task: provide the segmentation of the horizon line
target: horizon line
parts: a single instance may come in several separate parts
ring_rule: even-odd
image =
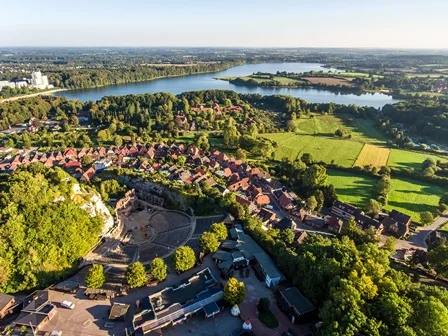
[[[304,47],[280,46],[192,46],[194,45],[188,46],[177,45],[169,46],[157,46],[131,45],[127,46],[99,45],[96,46],[92,45],[59,45],[21,45],[12,45],[8,46],[0,46],[0,49],[5,48],[161,48],[159,49],[168,48],[194,48],[199,49],[210,48],[219,49],[217,48],[230,49],[304,49],[336,49],[341,50],[345,49],[366,50],[435,50],[448,51],[448,47],[333,47],[335,46],[329,47],[312,47],[308,46]]]

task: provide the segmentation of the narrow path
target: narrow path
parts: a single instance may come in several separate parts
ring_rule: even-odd
[[[41,95],[51,95],[56,92],[63,91],[67,91],[67,89],[53,89],[55,90],[50,90],[24,95],[13,97],[2,99],[0,99],[0,103],[6,102],[9,101],[13,101],[25,98],[33,97]]]

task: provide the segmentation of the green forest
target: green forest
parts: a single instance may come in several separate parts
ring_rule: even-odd
[[[32,289],[45,287],[66,276],[72,271],[76,270],[77,261],[86,254],[97,241],[103,225],[102,220],[98,217],[91,217],[86,211],[81,209],[79,202],[85,202],[89,200],[71,199],[73,184],[77,182],[59,168],[47,169],[40,164],[33,164],[26,169],[22,168],[1,181],[0,188],[0,292],[11,293]]]

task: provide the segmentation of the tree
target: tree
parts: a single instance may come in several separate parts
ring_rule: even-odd
[[[158,281],[164,281],[167,276],[167,266],[162,258],[156,258],[151,261],[149,275],[154,279]]]
[[[93,162],[93,158],[89,155],[85,155],[81,157],[81,163],[83,167],[85,167],[90,166]]]
[[[375,215],[379,213],[382,209],[382,205],[377,201],[373,199],[370,199],[366,205],[366,209],[365,207],[366,213]]]
[[[338,200],[338,198],[334,185],[330,184],[331,185],[324,186],[322,189],[322,190],[324,194],[324,205],[328,207],[332,206],[334,202]]]
[[[280,237],[283,242],[287,245],[291,245],[294,241],[295,235],[293,230],[289,228],[287,228],[280,233]]]
[[[287,130],[290,132],[295,132],[297,127],[296,124],[294,120],[289,120],[287,123]]]
[[[312,154],[310,153],[304,153],[301,157],[301,161],[305,163],[308,167],[309,166],[315,163],[315,160]]]
[[[126,276],[127,282],[130,288],[134,288],[141,287],[146,284],[147,280],[146,270],[145,269],[144,265],[140,262],[135,262],[127,267]]]
[[[111,136],[111,135],[108,129],[104,129],[106,130],[101,130],[97,133],[97,137],[100,142],[104,142],[109,140]]]
[[[258,302],[257,308],[259,312],[265,312],[269,310],[270,306],[270,301],[268,297],[263,297],[265,298],[260,298]]]
[[[388,237],[385,242],[385,243],[382,248],[385,250],[387,250],[390,254],[395,253],[396,249],[396,239],[393,237]]]
[[[239,141],[239,134],[237,128],[236,128],[234,119],[230,117],[226,126],[223,131],[223,135],[224,145],[228,147],[234,147],[238,145]]]
[[[90,288],[101,288],[104,284],[106,280],[106,279],[103,267],[101,264],[93,264],[89,269],[85,278],[85,282],[87,287]]]
[[[219,241],[217,235],[211,232],[203,232],[199,239],[199,246],[203,251],[207,253],[210,252],[216,252],[218,249],[219,245]]]
[[[246,295],[246,290],[244,282],[241,282],[236,279],[237,278],[231,277],[228,281],[224,288],[224,300],[232,306],[236,304],[240,304],[244,299]]]
[[[115,146],[120,147],[123,145],[123,140],[121,136],[117,134],[117,135],[114,136],[114,142]]]
[[[425,211],[420,213],[420,221],[423,225],[427,225],[431,224],[434,220],[432,213],[428,211]]]
[[[313,165],[307,168],[303,176],[303,182],[304,186],[313,189],[323,186],[326,182],[327,176],[326,168],[322,166],[317,164],[313,164]]]
[[[236,154],[235,156],[236,158],[244,161],[245,159],[246,161],[247,154],[246,154],[247,152],[243,149],[239,148],[236,150]]]
[[[183,156],[179,156],[177,160],[177,164],[181,167],[183,167],[185,165],[186,161],[186,157],[182,155]]]
[[[440,275],[448,278],[448,244],[445,242],[443,242],[434,248],[429,250],[428,255],[428,261],[433,268],[436,272],[438,277]]]
[[[316,196],[311,196],[306,199],[306,207],[308,211],[315,211],[313,210],[317,207],[318,203],[315,197]]]
[[[443,204],[448,205],[448,192],[444,194],[440,197],[439,204]]]
[[[225,240],[227,237],[228,233],[226,225],[222,222],[218,223],[214,223],[210,226],[210,230],[209,231],[215,234],[217,237],[219,241]]]
[[[209,140],[207,134],[203,133],[204,134],[200,134],[195,140],[195,145],[199,148],[207,151],[210,147]]]
[[[182,272],[186,271],[190,269],[195,265],[196,261],[196,257],[194,252],[192,248],[188,246],[181,246],[175,251],[172,257],[172,261],[174,265],[174,267],[178,272]]]

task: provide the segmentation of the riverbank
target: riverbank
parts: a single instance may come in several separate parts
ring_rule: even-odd
[[[67,91],[67,89],[57,88],[59,89],[53,89],[45,91],[24,95],[13,97],[2,99],[0,99],[0,103],[6,102],[9,101],[13,101],[25,98],[33,97],[41,95],[51,95],[54,93],[63,91]]]

